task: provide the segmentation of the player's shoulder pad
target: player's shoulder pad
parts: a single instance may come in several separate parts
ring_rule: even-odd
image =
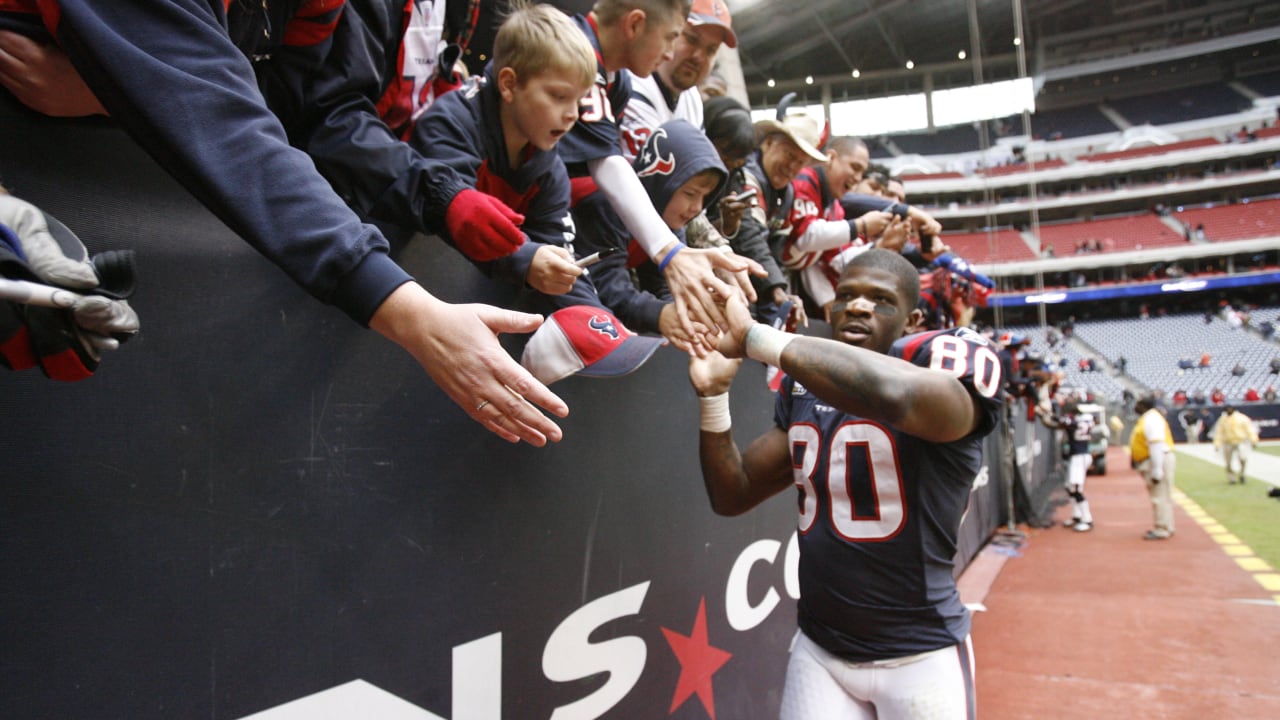
[[[931,340],[948,331],[942,330],[931,330],[905,336],[895,341],[888,354],[911,362],[920,350]]]
[[[955,329],[955,335],[959,338],[984,346],[992,347],[993,345],[987,337],[969,327],[961,327]]]

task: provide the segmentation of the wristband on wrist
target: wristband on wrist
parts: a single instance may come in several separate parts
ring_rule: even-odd
[[[756,323],[748,330],[745,340],[745,352],[748,357],[775,367],[781,368],[780,357],[784,349],[796,336],[761,323]]]
[[[665,270],[666,267],[674,256],[680,251],[687,247],[684,243],[677,241],[673,248],[662,258],[658,265],[660,272]]]
[[[700,430],[706,432],[727,432],[731,426],[730,406],[727,392],[716,395],[699,397],[700,411]]]

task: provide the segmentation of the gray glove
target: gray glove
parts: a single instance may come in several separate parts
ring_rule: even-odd
[[[39,365],[46,374],[55,379],[76,380],[92,374],[100,360],[99,350],[115,349],[139,330],[139,320],[125,298],[133,291],[132,253],[128,252],[105,253],[90,260],[83,244],[70,230],[31,204],[0,191],[0,300],[9,300],[0,312],[0,339],[5,349],[0,360],[15,370]]]

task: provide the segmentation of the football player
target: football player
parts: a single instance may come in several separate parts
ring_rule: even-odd
[[[995,350],[980,334],[964,328],[903,335],[919,323],[917,272],[910,262],[892,251],[875,248],[853,258],[839,277],[832,313],[832,340],[797,336],[751,320],[744,302],[734,298],[726,305],[731,329],[720,341],[720,354],[690,361],[690,378],[701,402],[700,453],[704,483],[714,511],[735,516],[794,486],[799,517],[799,626],[787,672],[780,716],[785,720],[840,718],[972,718],[975,710],[969,613],[960,600],[952,572],[957,534],[974,479],[983,468],[983,438],[999,421],[1001,370]],[[779,367],[786,373],[776,400],[774,425],[741,452],[732,437],[727,392],[743,356]]]
[[[1088,502],[1083,493],[1087,470],[1093,462],[1089,446],[1095,423],[1093,415],[1087,412],[1080,412],[1076,400],[1068,400],[1062,406],[1063,413],[1057,416],[1048,415],[1038,406],[1036,411],[1044,425],[1065,431],[1067,442],[1068,465],[1065,483],[1067,493],[1071,500],[1072,516],[1064,522],[1064,526],[1084,533],[1092,529],[1093,519]]]

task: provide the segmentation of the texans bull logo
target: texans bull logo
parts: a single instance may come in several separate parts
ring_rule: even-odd
[[[610,316],[593,315],[588,322],[590,328],[602,334],[607,335],[616,341],[620,338],[621,334]]]
[[[663,150],[668,138],[666,129],[660,128],[655,130],[642,150],[639,158],[641,167],[637,172],[638,176],[643,177],[655,174],[668,175],[675,169],[676,164],[673,152]]]

